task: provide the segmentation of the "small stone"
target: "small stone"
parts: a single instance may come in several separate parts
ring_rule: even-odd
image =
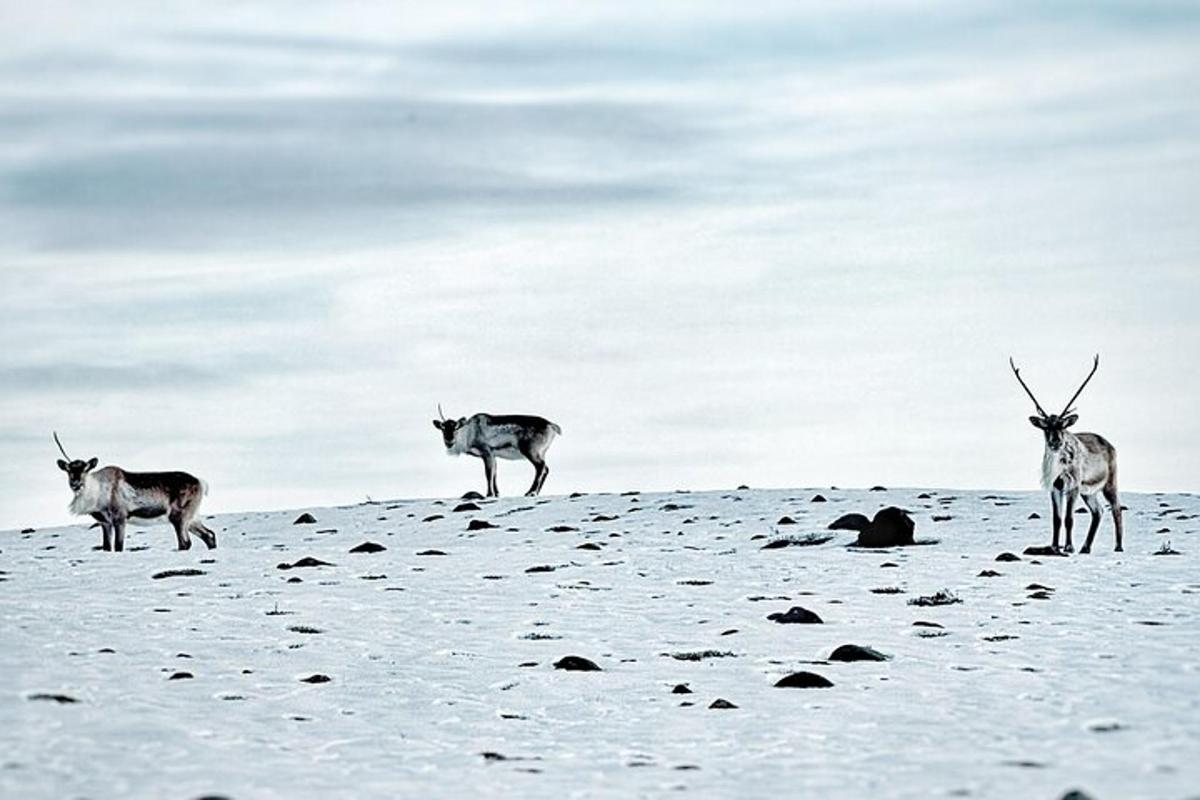
[[[811,498],[810,502],[815,503],[824,503],[828,501],[824,496],[820,494],[816,494]]]
[[[484,499],[484,496],[477,491],[471,490],[463,494],[460,499],[465,501],[482,500]]]
[[[481,510],[479,506],[472,502],[465,502],[455,506],[452,510],[452,512],[457,513],[462,512],[477,511]]]
[[[977,577],[1000,577],[1002,574],[990,569],[986,569],[978,573]]]
[[[554,668],[569,671],[602,671],[600,667],[592,661],[586,658],[572,655],[568,655],[560,659],[554,663]]]
[[[672,690],[672,694],[692,694],[693,692],[687,684],[680,683],[674,686]]]
[[[434,549],[427,549],[416,553],[417,556],[444,556],[448,554],[440,550]]]
[[[331,682],[331,678],[328,675],[317,673],[300,679],[301,682],[312,684],[319,684]]]
[[[384,551],[388,548],[380,544],[370,541],[366,541],[350,549],[349,553],[375,553]]]
[[[778,520],[776,524],[779,525],[792,525],[797,524],[795,520],[789,516],[785,515]]]
[[[787,612],[776,612],[768,615],[767,619],[781,624],[823,624],[823,620],[814,612],[799,606],[791,607]]]
[[[196,576],[204,575],[207,573],[202,570],[191,568],[173,569],[159,572],[152,575],[152,579],[157,580],[173,577]]]
[[[497,528],[498,526],[488,521],[484,520],[475,519],[470,521],[467,527],[467,531],[473,531]]]
[[[995,561],[1000,562],[1012,562],[1021,561],[1020,557],[1013,553],[1005,551],[995,557]]]
[[[180,680],[191,679],[195,677],[192,673],[185,671],[178,671],[169,676],[168,680]]]
[[[310,513],[306,512],[296,518],[293,523],[294,525],[307,524],[315,524],[317,521],[315,517]]]
[[[837,647],[829,657],[830,661],[848,662],[869,661],[887,661],[890,657],[872,648],[851,644],[847,644]]]
[[[49,701],[61,704],[72,704],[80,702],[77,699],[65,694],[51,693],[36,693],[28,696],[27,699],[31,701]]]
[[[773,685],[778,688],[825,688],[832,687],[834,684],[827,679],[815,673],[804,671],[799,671],[788,675],[782,678]]]
[[[722,698],[718,698],[709,705],[708,709],[736,709],[738,706]]]

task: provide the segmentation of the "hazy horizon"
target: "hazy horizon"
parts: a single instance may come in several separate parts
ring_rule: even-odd
[[[478,459],[446,457],[432,417],[480,412],[542,414],[562,426],[545,492],[869,485],[1036,489],[1043,439],[1026,420],[1033,408],[1007,368],[1010,354],[1046,408],[1061,407],[1101,353],[1100,370],[1078,403],[1081,431],[1098,431],[1116,444],[1125,491],[1200,490],[1196,303],[1200,298],[1200,9],[1183,3],[943,4],[611,4],[583,10],[536,3],[444,7],[409,4],[122,4],[120,13],[83,3],[3,7],[0,65],[0,311],[0,529],[67,523],[69,494],[50,434],[57,429],[69,453],[134,470],[185,469],[210,482],[206,512],[328,505],[397,497],[455,496],[484,486]],[[519,495],[533,477],[528,464],[501,462],[500,492]]]

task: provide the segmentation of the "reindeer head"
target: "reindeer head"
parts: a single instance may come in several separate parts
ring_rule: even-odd
[[[1079,416],[1074,413],[1073,404],[1098,369],[1099,358],[1097,353],[1091,372],[1060,413],[1056,414],[1047,414],[1038,402],[1031,391],[1020,376],[1019,372],[1010,356],[1010,366],[1021,385],[1034,403],[1038,414],[1029,418],[1031,424],[1043,431],[1047,448],[1055,452],[1062,447],[1065,431],[1077,422]]]
[[[447,449],[453,449],[455,442],[456,432],[465,425],[467,421],[465,417],[454,420],[446,420],[439,403],[438,410],[440,419],[432,421],[435,428],[439,429],[442,433],[445,445]]]
[[[57,464],[60,469],[67,473],[69,486],[73,492],[79,492],[83,487],[87,474],[97,466],[98,460],[94,457],[86,461],[70,459],[63,448],[55,431],[54,439],[60,451],[66,460],[58,459]]]

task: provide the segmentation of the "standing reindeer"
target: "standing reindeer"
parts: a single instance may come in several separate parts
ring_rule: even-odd
[[[69,510],[74,514],[92,516],[101,526],[103,533],[103,551],[123,551],[125,523],[148,524],[165,516],[175,529],[179,551],[191,548],[190,533],[196,533],[211,550],[216,547],[216,534],[195,518],[201,501],[208,489],[203,481],[187,473],[177,471],[135,473],[112,465],[96,470],[98,461],[95,457],[85,461],[69,459],[55,432],[54,440],[66,460],[58,459],[57,466],[67,473],[69,486],[74,494]]]
[[[535,478],[525,496],[537,496],[550,472],[544,460],[545,453],[556,435],[561,435],[561,429],[558,425],[538,416],[476,414],[469,418],[446,420],[439,403],[438,410],[440,420],[433,420],[434,427],[441,430],[448,455],[458,455],[465,453],[481,458],[484,462],[488,497],[499,496],[496,478],[496,458],[515,460],[526,458],[535,467]]]
[[[1091,523],[1086,540],[1080,552],[1089,553],[1102,516],[1102,508],[1096,493],[1102,492],[1111,507],[1115,529],[1115,551],[1123,551],[1122,511],[1118,495],[1116,453],[1114,446],[1101,436],[1093,433],[1072,433],[1067,430],[1079,419],[1071,407],[1098,369],[1099,358],[1096,354],[1092,370],[1060,414],[1049,414],[1045,412],[1021,377],[1010,356],[1010,365],[1017,379],[1035,405],[1038,415],[1029,417],[1031,424],[1043,431],[1045,440],[1042,470],[1042,487],[1050,492],[1053,512],[1053,532],[1052,549],[1059,550],[1059,530],[1065,520],[1065,552],[1072,552],[1073,511],[1077,497],[1081,496],[1091,515]]]

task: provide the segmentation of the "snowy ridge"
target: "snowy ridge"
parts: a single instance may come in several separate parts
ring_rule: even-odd
[[[1200,501],[1192,495],[1128,495],[1126,553],[1113,554],[1111,520],[1106,514],[1092,555],[1060,558],[1021,555],[1051,538],[1045,493],[821,490],[765,491],[761,490],[476,500],[477,510],[454,511],[461,500],[400,501],[311,510],[316,524],[293,525],[300,511],[210,516],[220,548],[176,552],[168,525],[130,531],[126,554],[92,552],[101,534],[84,526],[0,534],[0,797],[464,797],[738,797],[1057,798],[1076,787],[1097,798],[1184,798],[1200,787],[1200,575]],[[840,530],[825,544],[762,549],[772,539],[819,533],[844,512],[873,513],[887,504],[910,509],[927,546],[867,551],[845,547],[854,534]],[[885,662],[829,663],[831,651],[843,644],[867,645],[891,657]],[[829,679],[831,688],[774,688],[778,679],[804,669]],[[824,624],[782,624],[766,619],[797,605],[818,613]],[[602,672],[557,671],[553,663],[570,654],[592,660]],[[925,608],[908,602],[943,590],[962,602]],[[1154,556],[1167,539],[1181,555]],[[350,553],[366,541],[387,549]],[[1076,517],[1078,542],[1089,517]],[[737,708],[709,708],[719,698]],[[995,561],[1006,550],[1021,560]]]

